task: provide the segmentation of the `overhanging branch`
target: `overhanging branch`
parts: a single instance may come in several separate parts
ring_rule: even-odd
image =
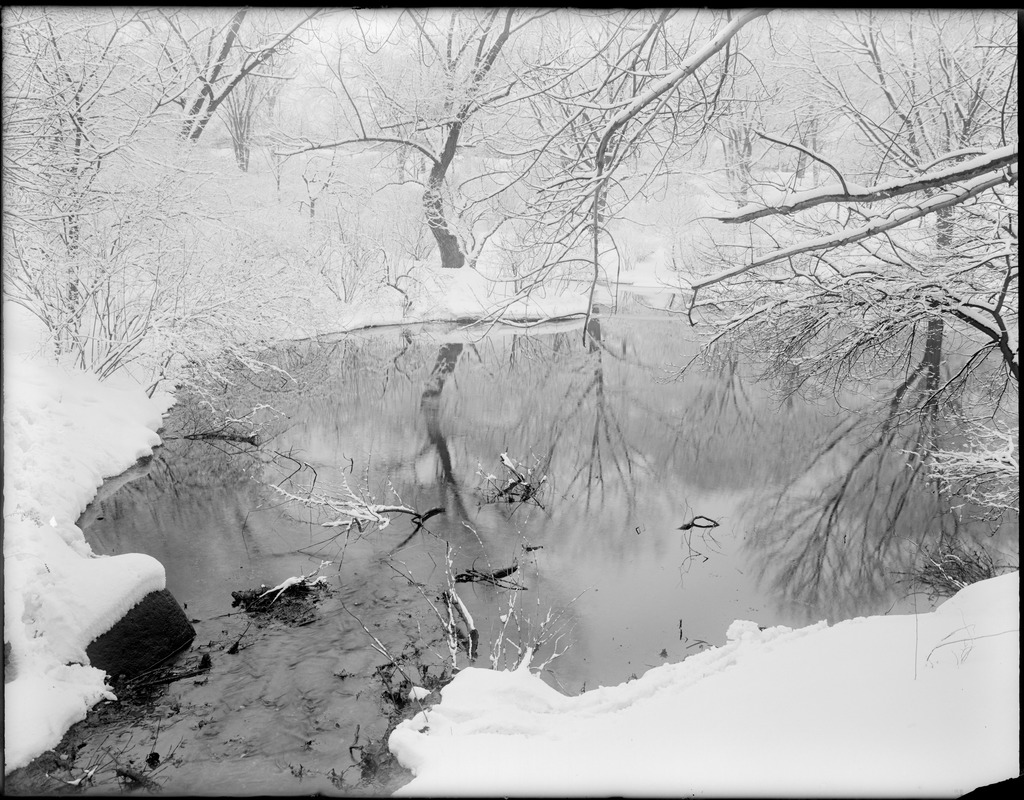
[[[351,144],[363,143],[367,144],[378,143],[390,143],[404,146],[414,149],[424,155],[435,165],[440,163],[437,157],[423,146],[415,142],[405,139],[390,137],[377,137],[369,136],[341,140],[306,146],[290,151],[284,152],[276,151],[275,154],[284,157],[288,157],[308,152],[339,147]]]
[[[927,215],[958,205],[987,190],[1003,184],[1016,182],[1018,175],[1018,165],[1014,163],[994,174],[987,174],[959,186],[953,187],[916,205],[893,212],[886,218],[876,218],[866,225],[774,251],[749,263],[720,273],[692,284],[693,294],[690,304],[691,311],[699,290],[780,260],[804,253],[826,250],[860,241],[901,226]]]
[[[857,202],[873,202],[907,194],[942,187],[949,184],[969,180],[1004,167],[1010,167],[1016,176],[1019,146],[1015,144],[989,152],[983,156],[943,170],[927,173],[915,178],[895,180],[869,187],[849,187],[844,180],[841,191],[837,191],[834,184],[817,189],[791,194],[785,202],[774,204],[755,203],[747,205],[733,213],[711,218],[728,223],[741,223],[776,215],[785,215],[826,203]]]

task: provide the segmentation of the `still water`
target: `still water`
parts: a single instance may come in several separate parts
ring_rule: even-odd
[[[379,655],[370,634],[393,655],[440,675],[451,660],[433,606],[453,573],[518,568],[500,585],[477,582],[455,584],[481,635],[477,666],[514,666],[520,649],[541,642],[534,660],[545,680],[568,694],[613,683],[721,643],[734,618],[787,626],[930,608],[929,601],[901,580],[931,536],[956,534],[1010,549],[1010,538],[948,510],[889,438],[881,448],[869,397],[809,400],[783,396],[750,379],[753,369],[728,356],[696,364],[680,378],[675,373],[698,352],[686,325],[677,319],[623,314],[600,322],[601,347],[583,344],[580,321],[531,329],[391,328],[284,346],[260,357],[271,366],[258,373],[232,372],[207,400],[239,417],[258,408],[260,447],[218,438],[182,438],[210,432],[211,418],[200,399],[178,403],[147,473],[89,509],[82,523],[97,553],[146,552],[165,564],[168,585],[199,631],[192,651],[212,655],[208,678],[170,683],[152,718],[110,733],[103,746],[164,756],[158,779],[172,793],[267,793],[385,791],[395,782],[359,787],[358,746],[385,732]],[[309,626],[255,626],[231,604],[231,592],[279,583],[322,563],[333,589]],[[356,499],[425,511],[443,507],[418,530],[410,515],[392,514],[388,527],[322,527],[339,514],[316,501]],[[502,453],[539,488],[536,497],[523,502],[493,502],[509,476]]]

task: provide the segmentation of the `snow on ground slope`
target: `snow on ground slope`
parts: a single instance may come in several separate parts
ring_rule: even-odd
[[[25,353],[32,348],[16,346],[8,323],[21,317],[5,303],[5,341],[3,382],[4,468],[4,642],[10,645],[10,660],[5,671],[5,773],[24,764],[57,743],[70,725],[83,718],[89,707],[108,693],[103,672],[88,665],[85,648],[149,592],[164,588],[164,569],[158,561],[140,553],[96,558],[75,522],[105,477],[119,473],[150,452],[160,440],[156,432],[171,398],[148,399],[136,384],[99,383],[92,375],[67,371]]]
[[[327,315],[329,322],[321,333],[352,330],[364,327],[391,324],[446,321],[502,315],[505,320],[534,320],[583,313],[588,309],[589,284],[582,281],[551,287],[541,287],[522,297],[510,281],[500,279],[485,264],[479,269],[446,269],[424,262],[417,262],[409,271],[410,280],[402,282],[405,296],[388,287],[375,294],[343,306],[337,316]]]
[[[931,614],[858,618],[829,627],[825,622],[795,631],[781,626],[761,631],[755,623],[737,621],[729,628],[726,644],[673,664],[652,669],[637,680],[572,697],[561,695],[525,669],[505,673],[469,667],[443,690],[440,704],[399,725],[390,738],[391,751],[417,776],[400,794],[589,795],[957,796],[975,788],[1019,775],[1019,578],[1013,573],[965,588]]]

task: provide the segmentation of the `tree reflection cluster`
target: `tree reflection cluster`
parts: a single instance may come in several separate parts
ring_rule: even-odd
[[[762,573],[790,603],[824,609],[843,616],[851,607],[885,597],[900,574],[928,573],[935,560],[921,554],[936,550],[955,553],[971,542],[984,549],[984,540],[1016,526],[1016,511],[1007,507],[986,510],[975,507],[932,467],[946,453],[961,446],[964,393],[954,394],[957,354],[944,351],[944,330],[941,320],[931,325],[915,362],[908,363],[903,380],[853,414],[841,418],[818,443],[801,477],[790,483],[774,505],[774,513],[757,529],[754,547],[770,556],[760,562]],[[833,391],[841,397],[843,384],[834,385]],[[784,565],[775,573],[768,564]],[[915,344],[907,342],[908,353]]]
[[[341,563],[354,535],[387,560],[400,556],[436,577],[447,575],[442,554],[451,548],[454,573],[496,574],[516,564],[519,586],[548,586],[536,555],[576,560],[586,551],[625,560],[639,547],[679,561],[681,580],[738,546],[760,584],[785,607],[839,618],[887,603],[901,580],[935,547],[981,546],[991,534],[1002,544],[1013,514],[989,516],[988,523],[967,496],[953,497],[933,477],[934,453],[963,437],[955,423],[962,409],[938,391],[955,371],[957,356],[937,331],[916,344],[919,359],[900,379],[877,385],[875,398],[838,390],[833,400],[820,388],[781,373],[771,384],[750,348],[724,341],[675,379],[652,368],[671,357],[665,337],[634,332],[627,317],[592,317],[587,345],[581,342],[578,322],[551,333],[485,336],[449,329],[439,340],[405,329],[283,346],[259,356],[274,367],[221,387],[223,400],[183,404],[178,413],[223,411],[223,418],[242,419],[247,406],[263,424],[259,449],[240,441],[168,442],[168,448],[192,447],[177,463],[189,464],[198,481],[231,474],[289,486],[290,499],[279,511],[318,527],[359,506],[353,530],[310,537],[302,552]],[[718,530],[657,531],[651,519],[722,518],[708,502],[723,495],[737,508]],[[490,480],[481,466],[505,455],[504,476]],[[609,343],[628,334],[632,344],[627,358]],[[494,596],[464,598],[473,615]],[[382,518],[394,519],[395,537],[380,533]],[[552,608],[566,609],[570,597],[552,598]],[[266,494],[262,507],[271,509],[283,500]],[[590,528],[589,536],[563,534],[564,529]],[[216,417],[200,417],[208,430],[216,430]],[[530,466],[516,461],[532,453]]]

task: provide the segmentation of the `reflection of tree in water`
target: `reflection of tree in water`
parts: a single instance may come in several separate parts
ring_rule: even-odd
[[[587,509],[596,502],[606,511],[633,516],[645,477],[659,484],[669,475],[692,488],[714,490],[738,487],[777,476],[787,453],[767,464],[755,460],[756,441],[780,438],[789,420],[771,415],[772,427],[758,420],[759,402],[747,392],[737,358],[720,359],[709,372],[691,376],[685,384],[657,380],[666,373],[657,342],[651,342],[656,356],[648,364],[636,354],[627,358],[616,342],[609,342],[600,315],[591,318],[585,351],[581,353],[579,333],[561,333],[533,338],[535,348],[543,344],[548,351],[534,353],[537,370],[519,372],[517,389],[538,402],[523,401],[519,418],[503,426],[507,442],[543,442],[538,460],[549,466],[549,479],[557,497],[584,496]]]
[[[156,449],[147,469],[140,478],[125,485],[109,502],[117,504],[130,504],[136,498],[151,492],[165,493],[177,496],[182,492],[204,490],[211,486],[242,486],[259,474],[262,465],[258,448],[244,438],[246,431],[240,430],[237,435],[225,428],[219,415],[187,391],[182,391],[166,416],[161,435],[161,446]]]
[[[439,504],[448,507],[449,501],[460,519],[465,520],[469,518],[463,501],[461,489],[453,471],[451,457],[446,435],[442,429],[440,417],[441,394],[448,377],[452,374],[464,348],[463,343],[447,343],[440,346],[436,362],[424,388],[420,403],[420,408],[427,426],[428,444],[417,454],[417,458],[424,456],[431,448],[435,449],[438,457],[442,494]]]
[[[637,499],[636,474],[634,470],[634,458],[639,452],[624,432],[619,417],[620,412],[611,401],[606,386],[599,307],[595,306],[593,315],[587,325],[587,358],[577,372],[587,380],[582,386],[573,383],[565,394],[565,402],[561,404],[563,415],[555,415],[543,463],[553,464],[556,452],[565,452],[565,439],[575,427],[564,418],[565,413],[571,414],[577,423],[581,440],[579,445],[568,443],[572,464],[566,469],[570,474],[564,483],[556,481],[561,494],[569,495],[577,485],[581,485],[586,497],[586,507],[589,511],[595,489],[603,496],[606,490],[606,471],[610,465],[618,477],[627,505],[627,513],[632,515]],[[586,421],[587,412],[593,408],[593,424]]]
[[[707,363],[707,369],[718,378],[705,388],[683,413],[694,419],[694,424],[689,427],[688,443],[693,445],[695,458],[700,461],[704,456],[703,445],[709,444],[713,447],[721,447],[720,443],[738,437],[753,440],[755,430],[763,429],[740,372],[740,358],[736,352],[727,350],[719,353]],[[699,430],[701,435],[694,435],[694,430]]]
[[[407,328],[403,328],[401,335],[402,344],[397,353],[384,365],[382,378],[381,395],[386,393],[393,374],[398,374],[402,376],[407,380],[411,380],[411,377],[406,370],[405,366],[400,363],[412,344],[413,340],[412,334]]]
[[[759,579],[769,580],[777,593],[789,601],[840,616],[877,605],[892,597],[897,573],[909,573],[922,546],[931,541],[941,543],[980,533],[953,512],[948,498],[941,494],[927,469],[929,454],[939,446],[943,438],[955,434],[946,421],[940,390],[943,358],[943,332],[941,320],[929,326],[921,359],[881,405],[883,418],[853,415],[841,420],[821,442],[803,473],[783,493],[770,516],[747,540],[760,570]]]

